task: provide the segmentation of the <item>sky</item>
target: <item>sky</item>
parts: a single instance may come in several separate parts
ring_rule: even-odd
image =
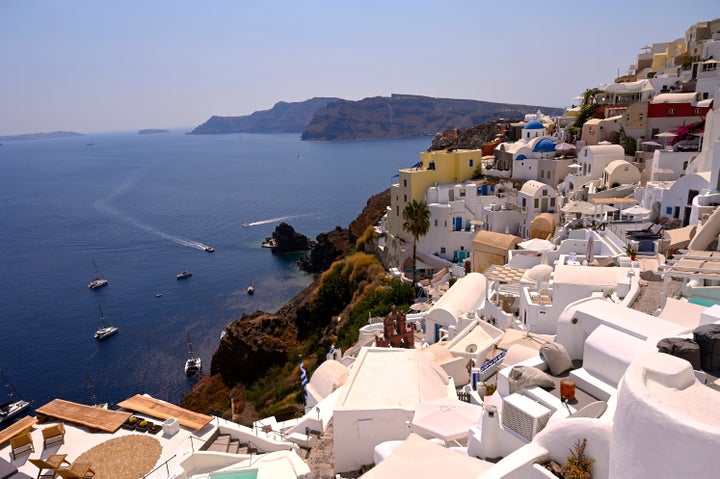
[[[560,107],[569,106],[576,95],[625,73],[645,45],[682,38],[690,25],[720,16],[717,0],[669,1],[606,0],[602,2],[552,1],[495,2],[456,0],[451,2],[372,0],[289,1],[195,0],[0,0],[0,136],[61,130],[85,133],[160,128],[193,128],[214,115],[239,116],[271,108],[277,101],[302,101],[320,95],[354,100],[397,93]]]

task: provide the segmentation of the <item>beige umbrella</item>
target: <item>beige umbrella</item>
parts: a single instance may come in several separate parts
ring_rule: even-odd
[[[461,401],[454,397],[442,397],[442,398],[430,401],[424,401],[417,404],[411,424],[413,432],[425,437],[436,437],[447,441],[466,437],[470,428],[480,422],[483,412],[483,407]]]
[[[427,303],[415,303],[410,306],[410,310],[419,311],[419,312],[426,311],[431,308],[431,304]]]

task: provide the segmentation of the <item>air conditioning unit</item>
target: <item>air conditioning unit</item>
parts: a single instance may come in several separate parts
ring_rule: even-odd
[[[550,417],[551,413],[550,409],[522,394],[514,393],[503,398],[502,421],[503,426],[512,430],[529,441],[546,426]]]

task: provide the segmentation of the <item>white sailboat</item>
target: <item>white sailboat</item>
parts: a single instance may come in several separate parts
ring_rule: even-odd
[[[120,328],[113,326],[108,326],[105,324],[105,320],[103,312],[101,307],[99,305],[100,315],[101,327],[96,330],[94,337],[99,340],[103,339],[116,333]]]
[[[10,401],[0,404],[0,424],[12,421],[11,419],[29,408],[30,403],[21,398],[15,401],[13,389],[5,376],[4,372],[0,368],[0,375],[1,375],[7,391],[7,396]]]
[[[95,269],[96,275],[94,279],[92,279],[88,286],[89,289],[97,289],[106,286],[109,281],[102,277],[100,273],[94,260],[92,260]]]
[[[192,376],[201,372],[202,366],[202,362],[200,357],[195,356],[192,348],[192,344],[190,340],[189,331],[187,335],[188,340],[189,356],[186,361],[184,370],[187,376]]]

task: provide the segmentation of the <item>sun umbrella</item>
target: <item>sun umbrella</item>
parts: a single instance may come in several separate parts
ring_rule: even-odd
[[[538,238],[534,238],[517,244],[517,245],[526,250],[540,252],[544,251],[553,250],[555,246],[551,241],[543,239]]]
[[[428,303],[415,303],[410,306],[410,310],[419,311],[419,312],[426,311],[432,306]]]
[[[411,424],[413,432],[429,438],[436,437],[446,441],[467,437],[469,428],[480,422],[484,409],[480,406],[464,402],[452,397],[443,397],[435,400],[421,402],[417,404]]]
[[[590,203],[585,201],[577,200],[576,201],[572,201],[563,206],[561,210],[565,213],[594,214],[596,208]]]
[[[641,143],[643,145],[655,147],[661,147],[663,146],[659,143],[654,141],[645,141]]]
[[[582,168],[582,165],[575,163],[567,166],[569,167],[567,168],[580,169]]]
[[[576,148],[576,146],[572,144],[564,142],[555,145],[555,150],[558,151],[564,152],[572,150]]]
[[[639,205],[635,205],[629,208],[628,208],[621,211],[622,214],[633,216],[642,216],[650,213],[650,210],[647,209]]]

